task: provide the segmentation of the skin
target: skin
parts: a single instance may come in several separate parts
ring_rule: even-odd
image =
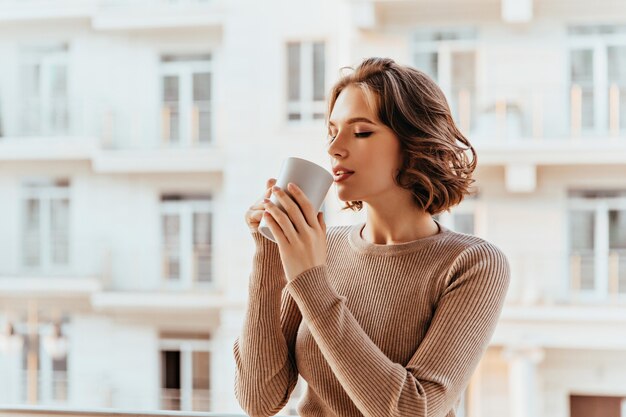
[[[251,232],[257,230],[262,216],[266,217],[267,224],[278,245],[281,260],[287,281],[291,281],[297,276],[308,269],[326,264],[327,243],[326,238],[326,225],[322,213],[317,211],[305,194],[294,184],[288,183],[288,195],[284,190],[272,185],[277,181],[271,177],[266,183],[267,189],[264,195],[264,199],[260,200],[247,211],[245,217]],[[285,213],[269,200],[269,196],[273,193],[286,211]]]
[[[376,111],[370,108],[366,97],[360,89],[350,86],[341,91],[331,114],[329,129],[330,142],[327,150],[333,166],[340,164],[355,172],[350,178],[336,184],[341,201],[363,201],[367,206],[367,220],[362,233],[363,238],[372,243],[384,245],[409,242],[437,234],[440,230],[429,213],[419,210],[412,201],[410,192],[396,185],[393,178],[402,161],[398,137],[376,117]],[[288,190],[290,194],[275,186],[275,179],[271,178],[267,180],[264,198],[258,201],[246,212],[245,219],[251,231],[256,231],[261,218],[265,216],[269,228],[276,239],[287,281],[291,281],[308,269],[326,264],[327,243],[326,238],[326,225],[322,213],[318,213],[302,191],[290,183]],[[273,192],[287,213],[281,210],[268,199]],[[350,119],[359,117],[370,120],[352,123]]]
[[[362,201],[367,207],[367,219],[361,236],[370,243],[385,245],[409,242],[437,234],[440,230],[429,213],[419,209],[412,200],[410,191],[402,188],[394,183],[395,174],[401,163],[400,142],[394,132],[377,118],[377,112],[368,105],[367,97],[360,88],[350,85],[341,92],[336,101],[330,117],[328,153],[331,157],[332,166],[341,165],[356,172],[344,181],[335,183],[340,201]],[[369,119],[372,123],[363,122],[349,123],[349,119],[358,117]]]

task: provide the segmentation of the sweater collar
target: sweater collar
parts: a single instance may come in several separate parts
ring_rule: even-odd
[[[349,237],[350,245],[359,252],[378,255],[392,255],[415,251],[420,248],[427,246],[439,241],[444,238],[450,233],[450,229],[444,226],[438,221],[433,219],[439,227],[439,233],[412,241],[395,244],[375,244],[367,241],[360,235],[366,223],[364,222],[351,226]]]

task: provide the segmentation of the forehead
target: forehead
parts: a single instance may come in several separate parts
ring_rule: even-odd
[[[373,121],[378,121],[374,110],[373,96],[372,98],[370,94],[366,94],[363,89],[353,85],[349,85],[341,91],[333,107],[329,120],[336,124],[355,116],[361,117],[365,117]]]

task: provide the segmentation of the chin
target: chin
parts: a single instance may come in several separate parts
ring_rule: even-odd
[[[337,194],[339,199],[344,202],[351,201],[355,201],[358,199],[353,195],[355,194],[349,191],[351,190],[347,190],[345,187],[341,188],[337,187]]]

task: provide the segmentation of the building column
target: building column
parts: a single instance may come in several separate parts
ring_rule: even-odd
[[[511,346],[504,349],[502,355],[509,365],[509,401],[510,417],[539,417],[540,392],[538,382],[536,366],[543,360],[545,355],[543,349],[536,347],[515,347]]]
[[[483,395],[482,384],[483,360],[481,360],[478,365],[471,379],[466,391],[465,405],[466,417],[479,417],[483,415],[481,399]]]
[[[212,336],[212,343],[211,372],[210,376],[211,380],[211,411],[240,413],[241,409],[234,395],[235,369],[236,371],[233,350],[233,346],[235,339],[239,336],[244,315],[244,311],[236,307],[226,307],[220,311],[220,325],[216,331]]]

